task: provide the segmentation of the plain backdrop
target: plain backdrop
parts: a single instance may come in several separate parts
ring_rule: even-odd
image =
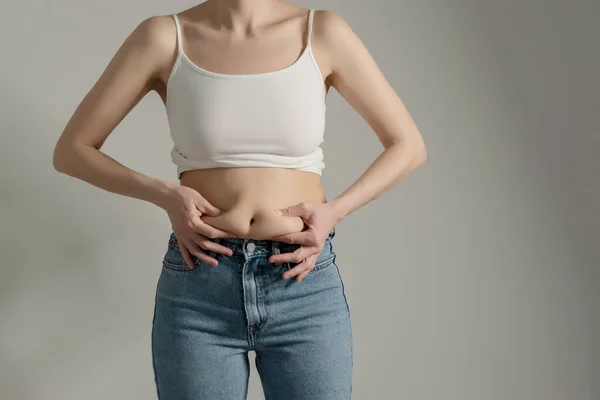
[[[300,6],[334,10],[346,19],[368,48],[411,112],[426,140],[428,162],[383,196],[355,212],[338,225],[334,242],[352,316],[354,347],[353,399],[476,400],[591,400],[600,399],[600,184],[600,151],[599,2],[579,0],[331,1],[297,2]],[[178,12],[197,3],[190,1],[43,1],[3,2],[0,14],[0,218],[0,398],[8,400],[155,399],[150,342],[154,293],[171,226],[165,212],[151,204],[109,193],[53,170],[52,149],[70,116],[128,34],[147,16]],[[329,93],[323,183],[328,199],[335,198],[365,170],[383,148],[370,128],[334,89]],[[154,92],[141,102],[111,135],[102,150],[127,166],[149,175],[176,181],[176,172],[168,157],[172,145],[163,104]],[[252,355],[249,400],[264,399]]]

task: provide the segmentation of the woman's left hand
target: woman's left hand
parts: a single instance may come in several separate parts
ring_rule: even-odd
[[[300,244],[302,247],[291,253],[284,253],[273,255],[269,258],[269,262],[274,263],[290,262],[299,264],[284,273],[282,277],[286,279],[297,275],[296,281],[299,282],[314,268],[316,261],[324,246],[325,241],[331,230],[340,221],[332,207],[331,203],[326,202],[322,203],[318,202],[303,202],[294,206],[288,207],[281,210],[281,215],[286,216],[301,217],[308,228],[300,232],[289,233],[272,238],[272,240],[277,240],[292,244]]]

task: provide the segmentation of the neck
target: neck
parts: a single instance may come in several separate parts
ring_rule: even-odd
[[[264,25],[267,20],[271,18],[270,16],[278,7],[287,4],[280,0],[208,0],[203,4],[210,9],[216,20],[219,25],[224,28],[235,31],[253,31],[254,27]]]

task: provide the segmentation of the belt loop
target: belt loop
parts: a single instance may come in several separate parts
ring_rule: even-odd
[[[281,247],[280,249],[281,242],[276,240],[272,240],[271,243],[272,243],[271,248],[271,252],[273,255],[280,254],[281,254]],[[278,262],[273,264],[281,266],[285,268],[287,267],[287,262]]]
[[[280,242],[275,240],[272,240],[271,243],[271,253],[274,254],[279,254],[281,253],[280,248]]]

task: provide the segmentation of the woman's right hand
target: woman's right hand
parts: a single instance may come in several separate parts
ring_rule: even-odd
[[[207,224],[200,217],[204,214],[216,217],[222,212],[206,200],[200,193],[193,189],[185,186],[177,186],[170,194],[164,208],[170,218],[173,231],[178,241],[180,250],[187,265],[193,270],[194,266],[190,253],[194,255],[203,261],[214,266],[218,265],[217,260],[207,255],[203,250],[211,250],[215,252],[231,256],[232,250],[224,246],[211,241],[210,238],[238,237],[234,234],[217,228]]]

